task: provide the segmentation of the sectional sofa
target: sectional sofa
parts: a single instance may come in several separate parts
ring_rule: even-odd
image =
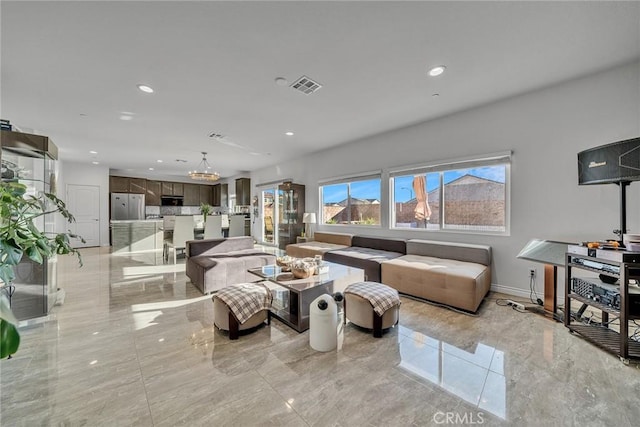
[[[333,249],[325,248],[321,251],[314,252],[318,246],[324,246],[324,243],[315,245],[311,242],[287,245],[287,255],[293,256],[321,254],[325,260],[364,269],[366,280],[375,281],[391,286],[402,293],[473,312],[477,310],[491,286],[491,274],[492,252],[490,246],[414,239],[408,240],[354,235],[351,239],[351,245]],[[315,238],[331,239],[331,233],[317,233]]]
[[[396,289],[400,292],[451,306],[472,312],[476,311],[491,287],[491,268],[492,254],[490,246],[433,241],[415,239],[406,241],[407,250],[405,255],[384,262],[381,269],[382,277],[382,282]]]
[[[313,240],[299,244],[289,244],[286,248],[287,255],[298,258],[313,257],[316,255],[322,255],[331,250],[336,250],[351,247],[353,235],[344,233],[315,232]]]
[[[327,261],[351,266],[363,269],[365,272],[365,277],[367,281],[381,282],[381,268],[385,261],[391,260],[402,256],[406,254],[406,241],[401,239],[380,238],[376,237],[360,236],[355,235],[352,239],[352,245],[349,247],[335,250],[331,250],[325,253],[323,258]]]
[[[253,239],[249,236],[227,238],[196,240],[186,242],[186,273],[196,287],[204,294],[208,294],[232,284],[255,281],[257,277],[246,270],[266,265],[275,264],[275,256],[258,250],[254,249]]]

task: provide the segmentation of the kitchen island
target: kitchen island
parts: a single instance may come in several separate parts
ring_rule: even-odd
[[[162,228],[163,224],[163,220],[113,220],[110,222],[111,234],[111,244],[113,253],[147,252],[151,251],[162,251],[163,245],[163,232]]]

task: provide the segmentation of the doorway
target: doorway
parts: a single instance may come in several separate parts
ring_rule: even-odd
[[[277,194],[277,189],[271,187],[270,189],[262,190],[261,194],[262,196],[262,231],[261,235],[262,241],[266,244],[273,245],[277,245],[277,220],[278,216],[277,207],[277,203],[275,203],[275,194]]]
[[[70,243],[74,248],[93,247],[100,246],[100,186],[67,184],[67,202],[69,212],[74,216],[76,221],[68,225],[71,232],[80,236],[85,240],[85,243],[78,239],[72,239]]]

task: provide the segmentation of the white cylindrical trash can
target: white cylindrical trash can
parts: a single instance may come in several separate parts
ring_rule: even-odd
[[[336,349],[337,345],[337,334],[338,318],[337,305],[332,295],[324,294],[312,301],[310,305],[310,345],[314,350],[326,352]]]

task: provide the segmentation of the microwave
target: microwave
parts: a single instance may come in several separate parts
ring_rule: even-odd
[[[161,196],[161,206],[183,206],[184,200],[183,196]]]

